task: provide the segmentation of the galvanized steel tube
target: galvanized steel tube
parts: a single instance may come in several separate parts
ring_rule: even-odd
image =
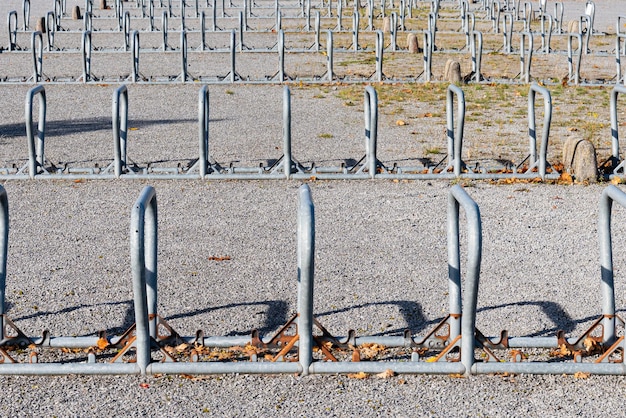
[[[9,237],[9,210],[7,193],[4,187],[0,184],[0,341],[3,341],[5,337],[4,333],[5,327],[4,319],[5,311],[6,286]]]
[[[448,219],[447,226],[449,285],[450,321],[450,338],[452,339],[459,335],[459,318],[462,314],[460,327],[461,343],[461,362],[465,367],[465,374],[470,374],[474,360],[474,353],[475,343],[474,339],[479,280],[482,255],[482,237],[481,218],[479,208],[475,201],[469,196],[461,186],[456,185],[450,189],[448,203]],[[467,262],[465,286],[465,294],[461,299],[461,274],[460,255],[459,210],[460,206],[464,209],[467,221]]]
[[[156,191],[150,186],[146,186],[141,193],[131,211],[130,242],[132,276],[133,280],[134,308],[136,331],[136,351],[137,363],[142,375],[146,374],[147,367],[151,361],[151,337],[156,337],[156,318],[150,321],[150,311],[156,312],[156,267],[157,233],[157,214]]]
[[[41,82],[42,78],[43,52],[43,36],[41,31],[36,31],[32,33],[31,40],[31,46],[33,62],[33,79],[35,83]]]
[[[448,145],[448,153],[449,165],[453,165],[453,171],[455,176],[460,176],[462,168],[462,159],[461,159],[464,130],[465,112],[465,102],[464,93],[462,89],[456,85],[450,84],[447,89],[446,112],[446,121]],[[453,103],[455,95],[457,99],[457,109],[458,113],[456,130],[454,124],[454,108]]]
[[[128,123],[128,93],[126,85],[122,85],[114,91],[112,101],[112,123],[114,146],[114,164],[115,176],[119,178],[126,167],[126,159]]]
[[[365,133],[366,162],[370,178],[375,179],[378,164],[377,155],[377,139],[378,117],[378,100],[376,90],[371,86],[367,86],[364,93],[364,111]]]
[[[203,179],[207,174],[208,171],[209,157],[209,93],[208,86],[204,85],[200,90],[198,99],[199,139],[199,158],[198,160],[200,175]]]
[[[298,329],[298,357],[300,366],[302,370],[302,375],[308,375],[312,360],[313,336],[313,309],[314,275],[315,229],[314,207],[309,186],[304,184],[299,189],[298,230],[297,228],[298,253],[297,257],[298,269],[297,303],[298,315],[297,319]]]
[[[626,86],[618,84],[616,84],[613,89],[610,96],[610,109],[611,131],[611,141],[612,157],[618,161],[620,160],[619,132],[619,128],[617,106],[617,102],[619,94],[626,94]]]
[[[283,163],[283,167],[286,180],[291,177],[292,158],[291,137],[291,96],[289,87],[285,86],[283,90]]]
[[[29,90],[26,97],[25,113],[26,127],[26,133],[28,142],[29,162],[29,175],[32,180],[38,173],[38,167],[44,167],[44,146],[46,122],[46,94],[43,86],[39,85]],[[35,144],[33,129],[33,103],[35,96],[39,96],[39,115],[37,133],[37,144]]]
[[[17,43],[17,33],[18,17],[17,12],[13,10],[8,13],[7,20],[8,31],[9,45],[9,51],[15,50]]]
[[[550,129],[552,113],[551,93],[545,88],[533,82],[530,86],[528,98],[528,119],[530,150],[530,155],[531,169],[537,162],[536,134],[535,113],[535,98],[537,92],[543,96],[544,104],[544,117],[541,146],[538,163],[538,169],[540,177],[544,180],[546,175],[547,157],[547,152]]]

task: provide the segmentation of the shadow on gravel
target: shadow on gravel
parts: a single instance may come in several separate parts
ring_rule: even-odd
[[[317,314],[313,315],[319,320],[326,316],[331,316],[339,313],[343,313],[358,309],[361,309],[374,306],[383,306],[394,305],[398,307],[399,312],[402,316],[407,326],[400,328],[389,328],[382,332],[370,334],[374,336],[391,335],[402,335],[407,328],[414,334],[417,334],[429,327],[440,322],[444,318],[428,321],[424,318],[422,309],[420,304],[413,301],[400,300],[400,301],[379,302],[356,305]],[[360,324],[354,324],[355,327]],[[323,321],[320,322],[324,325]]]
[[[552,328],[546,329],[523,336],[526,337],[553,336],[559,331],[563,331],[568,335],[580,324],[595,320],[598,316],[584,318],[575,320],[557,303],[550,301],[525,301],[480,308],[477,313],[498,309],[516,306],[520,307],[527,306],[535,306],[542,310],[545,315],[550,319],[555,326]]]
[[[235,303],[190,311],[170,316],[166,319],[169,321],[213,312],[225,309],[229,309],[242,307],[259,306],[265,306],[265,310],[256,312],[255,316],[260,315],[264,315],[264,322],[262,326],[257,329],[261,335],[267,334],[274,331],[289,321],[288,314],[288,302],[280,300],[271,300],[273,301],[249,302]],[[244,331],[231,331],[225,336],[249,335],[252,330],[246,330]]]
[[[55,121],[46,121],[46,136],[50,137],[89,132],[108,130],[112,130],[112,118],[99,117],[99,118],[82,119]],[[128,127],[131,129],[139,129],[155,125],[167,125],[179,123],[197,123],[198,119],[191,119],[169,119],[147,120],[128,120]],[[24,137],[26,133],[25,123],[13,124],[0,125],[0,137]],[[217,122],[222,120],[215,119],[209,122]]]

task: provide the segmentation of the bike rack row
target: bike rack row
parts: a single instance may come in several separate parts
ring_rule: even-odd
[[[43,33],[32,32],[30,47],[32,53],[33,73],[31,77],[5,77],[0,81],[9,82],[31,81],[36,82],[80,81],[85,82],[147,82],[196,81],[211,83],[246,81],[259,82],[282,82],[296,79],[302,81],[364,81],[363,77],[356,78],[351,76],[338,77],[333,68],[333,53],[342,51],[367,52],[372,50],[359,44],[360,20],[359,12],[352,15],[353,28],[351,32],[352,42],[348,48],[337,48],[333,42],[335,30],[344,30],[339,22],[337,28],[326,30],[326,72],[322,74],[310,74],[294,76],[285,73],[285,52],[304,54],[320,53],[322,32],[319,12],[315,13],[314,36],[309,47],[286,48],[285,38],[287,31],[282,28],[280,11],[276,10],[276,24],[272,29],[277,34],[256,35],[270,38],[270,44],[261,48],[252,47],[244,41],[244,35],[248,30],[246,10],[238,12],[238,28],[217,32],[216,21],[214,17],[212,31],[207,31],[203,11],[201,15],[200,42],[198,47],[188,45],[189,35],[193,32],[182,27],[180,31],[174,31],[180,38],[179,47],[172,47],[168,41],[169,35],[168,12],[163,11],[161,34],[161,48],[140,48],[140,34],[155,31],[152,22],[149,31],[131,30],[130,15],[128,11],[119,15],[119,30],[122,34],[122,46],[112,49],[96,48],[96,55],[120,51],[130,54],[128,75],[120,74],[93,75],[91,71],[93,53],[92,38],[95,32],[89,14],[85,14],[85,24],[82,32],[80,46],[76,51],[60,51],[54,45],[58,22],[55,12],[49,12],[46,18],[46,46],[48,54],[73,53],[77,51],[82,54],[83,72],[81,76],[65,74],[48,77],[43,71]],[[585,29],[592,27],[594,5],[591,14],[581,18],[577,33],[568,33],[563,35],[567,40],[567,57],[568,81],[577,84],[591,82],[582,78],[580,74],[583,54],[590,54],[589,39],[594,31]],[[483,32],[475,31],[475,18],[468,11],[465,0],[460,2],[462,30],[466,38],[466,49],[471,53],[472,71],[469,78],[476,82],[495,80],[487,80],[480,72],[483,52]],[[278,71],[273,75],[267,75],[260,77],[247,75],[242,77],[236,68],[236,53],[278,51]],[[403,11],[399,24],[397,12],[393,12],[390,17],[390,44],[385,46],[383,31],[375,31],[374,50],[377,64],[374,73],[364,80],[374,79],[378,81],[389,79],[382,71],[383,55],[384,50],[392,52],[408,51],[397,46],[397,33],[405,28]],[[181,73],[146,77],[139,72],[140,55],[147,53],[181,54]],[[423,73],[408,77],[412,81],[432,82],[432,63],[434,51],[462,53],[462,50],[450,51],[435,45],[437,14],[431,11],[428,21],[428,29],[423,32],[424,42],[423,54],[424,68]],[[208,52],[230,56],[230,70],[204,69],[207,74],[191,74],[188,69],[188,53]],[[531,82],[531,69],[535,35],[525,23],[524,30],[520,32],[520,65],[519,82],[527,83]],[[626,79],[622,75],[621,58],[626,52],[619,44],[625,37],[619,25],[625,16],[618,16],[615,49],[616,73],[614,80],[626,83]],[[503,51],[506,55],[514,52],[511,44],[514,18],[509,12],[503,20]],[[9,51],[20,49],[17,45],[17,11],[11,11],[8,18],[9,32]],[[549,54],[554,52],[550,46],[551,30],[546,37],[544,20],[541,19],[541,47],[538,52]],[[373,30],[373,0],[370,0],[368,32]],[[524,16],[529,16],[532,9],[529,3],[524,3]],[[307,14],[306,33],[311,29],[309,14]],[[595,66],[599,57],[610,56],[605,53],[596,55]],[[439,12],[433,1],[431,9]],[[578,48],[572,47],[575,39]],[[516,78],[504,80],[511,83]]]
[[[112,100],[112,126],[114,153],[112,162],[103,168],[97,166],[81,167],[51,163],[45,156],[46,121],[47,105],[45,87],[41,84],[29,90],[26,97],[25,115],[28,150],[28,162],[22,166],[0,168],[0,179],[104,178],[151,179],[180,178],[227,179],[374,179],[445,179],[458,178],[481,179],[524,178],[557,179],[560,174],[552,169],[547,159],[552,110],[551,94],[548,89],[533,83],[529,87],[528,115],[529,155],[518,165],[491,167],[469,167],[462,159],[463,139],[465,120],[465,97],[462,89],[456,85],[449,85],[446,97],[446,123],[447,155],[436,164],[403,166],[393,162],[384,164],[377,156],[378,132],[378,96],[374,87],[366,86],[364,93],[364,143],[365,155],[349,165],[325,166],[311,162],[308,166],[298,161],[292,152],[291,121],[291,93],[287,86],[283,87],[282,148],[283,154],[271,164],[247,167],[216,161],[210,153],[209,123],[210,104],[208,86],[203,86],[198,92],[198,122],[199,154],[196,160],[185,167],[155,168],[150,165],[143,167],[130,163],[127,155],[129,95],[128,88],[124,85],[114,90]],[[542,132],[538,140],[536,120],[536,95],[542,96],[544,106]],[[619,160],[619,140],[617,130],[617,104],[611,110],[615,114],[614,143],[615,163]],[[35,110],[38,106],[38,117],[35,119]],[[624,169],[620,165],[615,173]],[[454,106],[455,100],[457,109],[455,116]],[[618,86],[616,91],[624,91]]]
[[[567,338],[561,330],[554,337],[512,337],[504,330],[499,337],[486,337],[475,327],[482,254],[482,226],[479,206],[460,185],[453,186],[448,193],[447,224],[449,308],[446,317],[424,336],[413,335],[409,329],[401,336],[358,336],[352,331],[345,337],[332,336],[315,317],[313,310],[314,286],[315,218],[310,188],[306,184],[300,187],[297,220],[297,312],[275,335],[261,336],[256,330],[245,336],[207,336],[200,330],[193,336],[181,336],[157,312],[158,231],[156,190],[150,186],[145,187],[131,210],[130,241],[132,281],[135,323],[121,336],[108,336],[102,331],[91,337],[53,337],[46,331],[38,338],[26,336],[9,318],[5,310],[6,269],[8,254],[9,220],[7,191],[0,185],[0,358],[0,374],[27,375],[92,374],[131,374],[140,375],[165,373],[188,374],[239,373],[295,373],[300,375],[338,373],[380,373],[390,370],[396,373],[460,374],[509,373],[557,374],[590,373],[624,375],[626,370],[624,363],[625,338],[621,334],[625,323],[616,313],[611,228],[611,215],[613,203],[626,207],[626,194],[615,186],[609,186],[602,192],[599,215],[602,315],[580,338]],[[525,361],[521,349],[551,349],[564,349],[566,359],[543,361]],[[396,351],[397,357],[378,360],[361,361],[360,352],[368,343]],[[82,360],[43,362],[50,349],[81,348]],[[246,347],[246,353],[236,360],[215,360],[210,354],[211,348]],[[466,212],[467,262],[464,278],[461,273],[460,210]],[[26,361],[17,361],[17,350],[29,350]],[[189,348],[172,355],[171,348],[182,344]]]

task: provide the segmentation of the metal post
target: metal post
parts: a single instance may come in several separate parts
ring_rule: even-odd
[[[553,28],[553,19],[551,15],[546,14],[541,16],[541,34],[542,48],[544,53],[549,54],[551,51],[550,45],[551,43],[551,36]],[[548,28],[546,33],[545,25],[546,19],[548,23]]]
[[[534,42],[532,33],[528,32],[522,32],[520,35],[520,78],[526,83],[530,83],[530,73],[532,58],[533,50],[533,46]],[[527,43],[528,45],[527,49],[524,48]]]
[[[446,110],[448,154],[448,165],[453,167],[454,176],[460,177],[463,163],[461,158],[464,129],[465,111],[466,107],[465,102],[464,93],[462,89],[456,85],[450,84],[447,90]],[[457,99],[457,126],[455,131],[454,120],[455,120],[453,103],[455,95]]]
[[[561,2],[555,2],[554,7],[554,18],[556,26],[555,28],[555,32],[559,34],[563,33],[563,20],[564,10],[563,3]]]
[[[199,166],[201,179],[203,178],[209,173],[209,124],[209,93],[208,86],[204,85],[199,91],[198,106],[199,130]]]
[[[333,81],[334,76],[334,72],[333,65],[334,67],[333,50],[333,34],[332,30],[327,30],[327,43],[326,47],[327,57],[327,75],[328,81]]]
[[[530,86],[528,98],[528,119],[530,150],[530,160],[531,166],[528,172],[538,164],[538,169],[541,179],[545,180],[547,161],[547,152],[552,113],[551,93],[545,88],[533,82]],[[543,97],[544,103],[544,117],[542,139],[540,154],[537,161],[536,133],[535,114],[535,101],[536,93],[540,93]]]
[[[47,46],[49,52],[54,48],[54,40],[56,31],[54,21],[54,12],[47,12],[45,22],[46,26],[46,30]]]
[[[513,22],[513,15],[510,13],[505,13],[502,20],[504,45],[503,46],[504,52],[509,55],[512,51],[512,44]]]
[[[281,28],[278,32],[278,45],[277,43],[279,59],[278,78],[281,84],[285,79],[284,60],[285,56],[284,39],[284,32]]]
[[[53,9],[55,18],[56,31],[61,30],[61,19],[63,14],[61,1],[59,0],[55,0]],[[89,12],[91,13],[91,9]]]
[[[15,50],[17,46],[17,32],[18,16],[16,11],[10,11],[7,18],[8,33],[9,41],[9,51]]]
[[[614,185],[610,185],[603,190],[600,201],[598,231],[600,247],[601,283],[602,311],[603,319],[602,323],[603,327],[603,345],[610,345],[616,340],[615,298],[614,275],[612,250],[611,221],[612,203],[616,202],[623,207],[626,207],[626,194]]]
[[[130,39],[130,12],[126,11],[123,16],[123,23],[124,45],[124,51],[128,51],[129,49],[131,40]]]
[[[91,56],[92,52],[91,31],[84,31],[82,35],[82,39],[81,48],[82,55],[83,73],[82,78],[85,83],[91,80]]]
[[[475,81],[480,83],[481,79],[481,64],[483,45],[483,41],[482,32],[476,31],[470,32],[470,47],[472,59],[472,70],[474,73]]]
[[[33,69],[34,67],[33,78],[34,82],[37,83],[42,80],[43,51],[43,36],[41,31],[36,31],[32,33],[31,42],[31,46],[33,61]],[[39,41],[37,46],[37,40]]]
[[[120,177],[123,171],[127,166],[127,144],[128,122],[128,93],[126,85],[122,85],[114,91],[112,101],[112,123],[114,146],[114,160],[115,176]]]
[[[366,86],[364,97],[365,140],[367,167],[371,179],[375,178],[378,165],[377,152],[377,139],[378,117],[378,100],[376,90],[371,86]]]
[[[180,45],[181,51],[181,65],[182,69],[181,76],[181,80],[183,83],[187,81],[189,77],[187,66],[187,59],[188,55],[187,46],[187,35],[185,30],[181,30],[181,35]]]
[[[163,11],[162,16],[162,51],[166,51],[168,47],[167,45],[168,31],[168,16],[167,12]]]
[[[153,1],[155,0],[148,0],[149,2],[149,8],[148,6],[149,12],[149,31],[153,32],[155,28],[154,25],[154,6]]]
[[[32,180],[38,173],[38,167],[43,168],[45,159],[44,154],[44,148],[46,121],[46,94],[43,85],[38,85],[29,90],[26,97],[25,115],[26,125],[26,133],[28,142],[29,160],[29,175]],[[37,132],[37,143],[35,144],[33,129],[33,103],[35,96],[39,96],[39,114]]]
[[[578,85],[580,81],[580,67],[583,51],[582,35],[577,33],[570,33],[567,35],[568,39],[567,45],[568,49],[568,81],[573,79],[575,84]],[[578,55],[577,63],[574,71],[573,58],[573,50],[572,41],[573,37],[577,39],[578,43],[577,55]]]
[[[217,0],[212,0],[212,30],[214,33],[217,29]]]
[[[291,178],[292,166],[293,162],[292,158],[291,135],[291,95],[288,86],[285,86],[283,90],[283,149],[284,147],[283,156],[283,167],[286,180]]]
[[[427,83],[431,81],[432,71],[432,35],[430,31],[426,30],[423,33],[423,40],[424,38],[423,47],[424,74],[424,79]]]
[[[134,30],[132,36],[132,83],[136,83],[140,77],[139,74],[139,58],[140,48],[139,31]]]
[[[316,52],[319,52],[320,48],[320,30],[321,26],[320,17],[320,12],[316,10],[315,19],[315,24],[314,22],[315,28],[315,46],[314,48]]]
[[[84,22],[83,29],[84,31],[88,31],[91,32],[93,27],[92,18],[92,13],[90,12],[85,12],[83,18],[83,24]]]
[[[7,264],[8,255],[9,225],[9,210],[7,193],[4,187],[0,184],[0,341],[3,341],[5,337],[4,315],[6,314],[5,308],[6,290]]]
[[[376,78],[378,82],[382,82],[384,77],[383,70],[383,63],[384,41],[384,35],[381,30],[377,30],[376,33]]]
[[[390,23],[391,51],[395,52],[397,48],[396,49],[397,39],[397,28],[398,30],[397,21],[397,16],[396,12],[392,12],[390,18]]]
[[[236,31],[233,29],[231,32],[230,38],[231,40],[230,45],[231,67],[231,83],[234,83],[236,80]]]
[[[359,15],[355,13],[356,14],[353,14],[353,48],[354,52],[357,52],[359,48],[359,19],[360,21]]]
[[[314,275],[315,231],[315,224],[314,207],[309,186],[305,184],[299,187],[299,202],[297,235],[298,245],[297,249],[298,277],[297,295],[298,323],[298,360],[302,369],[302,375],[308,375],[312,360],[313,336],[313,309]]]
[[[136,331],[136,361],[142,375],[146,375],[146,370],[151,361],[151,337],[156,338],[156,317],[150,320],[150,315],[156,315],[157,275],[157,249],[158,243],[156,191],[150,186],[146,186],[131,210],[130,243],[131,263],[133,283],[133,294]]]
[[[620,159],[619,132],[618,114],[617,107],[617,102],[619,94],[626,94],[626,86],[622,85],[616,84],[613,89],[611,93],[610,100],[610,112],[611,126],[612,156],[614,160],[619,161]]]
[[[448,272],[450,315],[450,336],[451,340],[461,335],[461,362],[464,366],[466,375],[471,374],[474,361],[475,338],[474,340],[479,280],[482,255],[482,231],[480,211],[478,205],[465,191],[461,186],[456,185],[450,189],[448,203],[447,239],[448,243]],[[462,297],[461,284],[459,209],[463,206],[467,222],[467,264],[464,296]]]
[[[30,0],[23,0],[22,8],[23,16],[23,30],[26,31],[29,29],[30,11]],[[55,4],[55,10],[56,8],[56,2]]]

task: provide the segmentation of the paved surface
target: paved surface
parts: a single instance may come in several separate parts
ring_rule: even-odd
[[[273,415],[310,416],[382,415],[409,416],[521,416],[618,415],[626,389],[623,376],[480,376],[465,378],[421,376],[357,379],[342,376],[228,376],[189,378],[181,376],[138,377],[1,377],[4,396],[0,401],[1,416],[174,416],[264,416]],[[155,181],[160,215],[159,311],[179,332],[188,335],[201,328],[209,335],[237,335],[256,328],[271,335],[295,309],[295,235],[297,182],[253,182]],[[310,183],[316,208],[317,233],[315,315],[335,334],[344,335],[351,327],[361,334],[395,335],[408,327],[420,335],[445,315],[447,275],[445,229],[448,182],[314,182]],[[117,334],[132,323],[128,236],[130,207],[146,183],[118,181],[5,181],[12,212],[6,306],[10,317],[30,336],[48,328],[54,335],[93,335],[99,328]],[[479,203],[483,218],[484,248],[477,325],[485,334],[495,335],[503,328],[518,336],[552,336],[559,328],[576,337],[600,314],[597,220],[598,199],[605,185],[573,186],[475,183],[466,184],[468,193]],[[195,87],[138,88],[132,102],[140,104],[146,122],[133,132],[143,146],[130,151],[139,161],[150,160],[156,151],[170,159],[194,157],[195,123],[186,115],[195,113]],[[81,89],[53,87],[49,93],[74,106],[51,109],[52,119],[66,122],[57,124],[49,155],[62,162],[87,154],[89,163],[108,154],[108,117],[111,89],[90,87],[90,100],[81,101]],[[268,105],[280,95],[280,87],[240,86],[232,91],[246,102],[261,100],[251,116],[259,122],[250,132],[227,123],[240,109],[234,100],[218,110],[215,136],[225,138],[228,132],[248,147],[215,145],[222,158],[268,158],[281,131],[268,115],[281,113]],[[360,153],[360,113],[348,113],[346,119],[332,118],[332,108],[320,106],[315,110],[323,113],[303,118],[302,132],[320,127],[316,120],[324,120],[323,130],[355,140],[339,150],[331,145],[316,150],[329,158]],[[3,159],[13,159],[22,152],[17,139],[23,116],[21,106],[3,105]],[[614,239],[618,289],[624,269],[624,241]],[[623,208],[614,212],[614,236],[624,237]],[[24,96],[28,85],[1,89],[4,98]],[[158,113],[166,101],[177,104],[169,116]],[[103,125],[86,128],[72,120],[97,120]],[[302,143],[303,158],[319,157]],[[621,313],[626,302],[621,290],[616,299]],[[232,259],[220,262],[209,260],[222,255]],[[398,150],[404,149],[401,142],[392,142]],[[80,154],[72,147],[85,144]]]

